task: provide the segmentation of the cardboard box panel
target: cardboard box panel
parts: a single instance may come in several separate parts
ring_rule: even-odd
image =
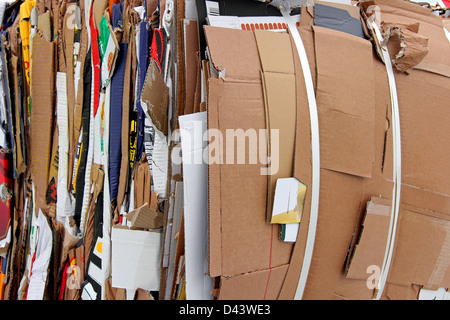
[[[233,79],[249,79],[260,80],[260,63],[258,59],[258,51],[253,32],[247,32],[240,30],[216,27],[205,26],[204,29],[210,55],[210,59],[215,69],[225,73],[226,78]]]
[[[317,102],[319,113],[319,117],[321,152],[321,167],[364,177],[371,177],[374,158],[374,109],[375,103],[374,78],[372,56],[372,47],[370,42],[342,32],[314,26],[317,72]]]
[[[408,211],[405,207],[401,212],[399,219],[398,235],[396,249],[388,282],[395,283],[401,285],[416,284],[423,285],[427,287],[449,287],[450,283],[450,220],[446,220],[433,216],[428,215],[422,210],[411,208]]]

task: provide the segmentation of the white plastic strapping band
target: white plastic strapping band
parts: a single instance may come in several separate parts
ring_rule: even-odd
[[[285,7],[278,7],[283,16],[294,41],[297,50],[299,55],[305,81],[307,94],[309,105],[309,110],[311,126],[311,141],[312,163],[311,207],[307,240],[301,272],[294,299],[298,300],[302,299],[308,276],[312,258],[315,240],[317,226],[319,202],[320,180],[320,152],[319,129],[317,106],[312,77],[307,55],[300,35],[296,27],[296,23],[290,15],[290,9]]]
[[[395,78],[390,56],[386,45],[383,45],[383,37],[379,28],[375,22],[372,22],[372,26],[380,44],[387,72],[390,90],[392,114],[393,142],[393,174],[394,186],[392,200],[390,222],[390,227],[383,265],[381,269],[380,278],[378,283],[376,299],[381,299],[389,272],[395,244],[395,242],[400,202],[401,184],[401,147],[400,124],[398,99]]]
[[[448,40],[450,41],[450,33],[446,28],[445,26],[444,28],[444,32]]]

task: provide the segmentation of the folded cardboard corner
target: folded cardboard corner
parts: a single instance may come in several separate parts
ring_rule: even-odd
[[[131,224],[129,229],[157,229],[162,227],[163,223],[163,213],[159,211],[153,209],[148,206],[148,204],[144,204],[144,205],[132,211],[125,215],[125,216]]]

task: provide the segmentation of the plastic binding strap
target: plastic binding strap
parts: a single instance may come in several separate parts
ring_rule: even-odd
[[[306,85],[307,94],[309,105],[309,109],[311,128],[312,171],[311,202],[311,208],[308,233],[305,252],[300,276],[294,299],[298,301],[302,299],[308,276],[311,263],[315,240],[317,226],[319,202],[320,180],[320,152],[319,129],[317,106],[312,77],[306,52],[302,41],[294,20],[290,15],[290,9],[280,5],[279,9],[283,16],[290,32],[292,36],[298,52],[301,64]]]
[[[450,31],[447,30],[445,26],[444,27],[444,32],[448,40],[450,41]]]
[[[401,145],[400,124],[398,99],[395,78],[390,56],[387,47],[383,43],[383,37],[379,28],[375,21],[372,23],[372,27],[379,41],[383,56],[387,72],[390,90],[392,114],[393,132],[393,174],[394,186],[392,200],[390,222],[390,227],[383,265],[381,269],[380,277],[376,292],[376,299],[380,300],[382,296],[391,264],[395,243],[399,211],[401,187]]]

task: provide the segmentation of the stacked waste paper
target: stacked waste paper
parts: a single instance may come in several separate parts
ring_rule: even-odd
[[[0,91],[0,159],[2,167],[0,178],[0,298],[4,300],[150,300],[435,299],[450,299],[450,147],[450,97],[450,10],[448,1],[368,0],[364,1],[234,0],[8,0],[0,3]]]

